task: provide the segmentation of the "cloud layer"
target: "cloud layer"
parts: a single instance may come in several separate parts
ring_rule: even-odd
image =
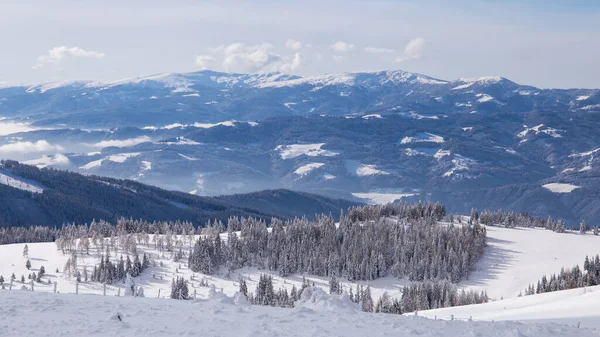
[[[49,143],[45,140],[39,140],[36,142],[26,141],[22,142],[22,141],[6,144],[0,146],[0,156],[15,155],[24,155],[34,153],[44,153],[59,152],[64,150],[63,146],[57,145],[53,145]]]
[[[107,140],[96,143],[90,145],[95,148],[116,147],[128,147],[147,142],[149,142],[152,140],[146,136],[139,136],[141,137],[132,138],[121,140]]]
[[[342,41],[338,41],[336,42],[330,46],[330,49],[336,52],[348,52],[354,50],[355,46],[354,44],[349,43]]]
[[[47,54],[42,55],[38,57],[38,63],[32,68],[38,69],[43,67],[48,64],[57,64],[67,57],[89,58],[93,58],[98,59],[102,58],[106,55],[100,52],[91,50],[87,50],[77,47],[58,46],[48,50]]]
[[[395,62],[403,62],[409,60],[416,60],[421,58],[426,42],[424,38],[418,37],[411,40],[405,47],[403,55],[398,57]]]
[[[198,67],[205,69],[220,65],[225,71],[232,72],[247,72],[251,73],[258,72],[293,72],[302,66],[304,58],[298,51],[291,55],[282,55],[274,51],[274,46],[268,43],[249,45],[242,43],[234,43],[227,45],[222,45],[218,47],[210,49],[211,54],[200,55],[196,56],[195,62]],[[302,44],[297,41],[289,40],[286,46],[290,49],[296,50],[302,48]]]

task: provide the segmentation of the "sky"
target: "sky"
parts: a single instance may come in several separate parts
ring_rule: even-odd
[[[166,72],[186,72],[207,69],[230,72],[264,72],[277,71],[305,76],[322,74],[399,69],[448,80],[464,77],[503,76],[516,82],[546,88],[600,88],[600,1],[576,0],[513,0],[397,1],[385,0],[363,1],[297,1],[285,0],[275,1],[109,0],[100,1],[44,0],[1,0],[0,9],[0,86],[70,80],[88,80],[109,81]]]

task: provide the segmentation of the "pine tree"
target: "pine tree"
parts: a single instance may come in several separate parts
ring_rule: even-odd
[[[361,297],[362,300],[361,305],[361,310],[364,312],[372,312],[373,310],[373,302],[371,294],[370,286],[367,286],[366,291],[365,289]]]
[[[31,266],[31,263],[29,259],[27,260],[25,265],[28,270],[30,270]]]
[[[28,246],[26,243],[23,250],[23,257],[28,258],[28,253],[29,251]]]
[[[248,297],[248,290],[246,282],[243,278],[240,278],[239,283],[239,292],[243,294],[246,297]]]
[[[21,277],[21,283],[25,283],[25,278],[23,274]]]
[[[0,284],[1,286],[4,282],[5,281],[2,275],[0,275]]]

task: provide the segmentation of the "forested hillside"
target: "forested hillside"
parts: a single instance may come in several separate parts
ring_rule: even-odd
[[[1,161],[1,169],[15,178],[12,185],[0,184],[0,226],[18,226],[33,225],[56,226],[71,222],[88,223],[95,219],[102,219],[113,222],[122,217],[160,221],[188,221],[197,226],[205,224],[209,219],[218,219],[224,221],[231,216],[249,216],[268,220],[273,216],[284,218],[292,216],[290,212],[278,215],[276,208],[272,208],[268,199],[263,199],[264,205],[243,203],[237,206],[234,199],[230,201],[196,196],[187,193],[165,190],[133,181],[94,176],[85,176],[80,174],[48,168],[42,169],[12,161]],[[308,217],[314,217],[315,213],[339,212],[343,208],[347,208],[351,203],[341,200],[335,200],[302,193],[302,200],[308,205],[302,209]],[[24,188],[25,181],[39,187],[34,191]],[[295,198],[296,193],[291,191],[281,192],[288,198]],[[236,200],[243,200],[244,196],[238,196]],[[278,198],[277,202],[287,202]],[[294,215],[301,216],[297,211]]]

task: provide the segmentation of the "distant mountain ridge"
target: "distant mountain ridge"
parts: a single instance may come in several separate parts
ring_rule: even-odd
[[[278,73],[258,74],[232,74],[210,71],[162,74],[107,83],[87,81],[0,88],[0,124],[18,125],[22,131],[0,137],[0,157],[18,159],[32,165],[67,169],[81,173],[133,180],[167,189],[207,196],[243,193],[284,188],[340,198],[375,203],[408,198],[412,201],[441,200],[453,212],[469,212],[470,207],[527,211],[534,215],[559,217],[575,227],[582,219],[590,224],[600,224],[600,196],[596,192],[600,186],[598,155],[600,148],[600,89],[543,89],[519,84],[502,77],[463,78],[449,81],[409,72],[396,70],[364,73],[351,73],[302,77]],[[25,147],[32,151],[8,152]]]
[[[2,161],[0,174],[13,176],[13,184],[8,184],[0,178],[0,226],[23,226],[30,225],[59,226],[65,223],[88,223],[95,219],[114,221],[121,217],[162,221],[189,221],[198,226],[202,226],[209,220],[218,219],[224,221],[231,216],[251,216],[268,220],[272,217],[286,219],[298,216],[313,218],[316,214],[339,214],[342,209],[358,204],[344,200],[336,200],[320,196],[283,190],[277,192],[277,197],[273,198],[273,202],[269,202],[269,193],[262,193],[263,204],[252,203],[253,195],[239,195],[232,198],[208,198],[196,196],[185,193],[165,190],[132,181],[95,176],[87,176],[59,170],[41,169],[11,161]],[[281,208],[268,206],[278,203],[286,204],[299,198],[303,199],[294,214]],[[27,188],[35,183],[37,189]],[[301,209],[307,214],[300,214]]]

